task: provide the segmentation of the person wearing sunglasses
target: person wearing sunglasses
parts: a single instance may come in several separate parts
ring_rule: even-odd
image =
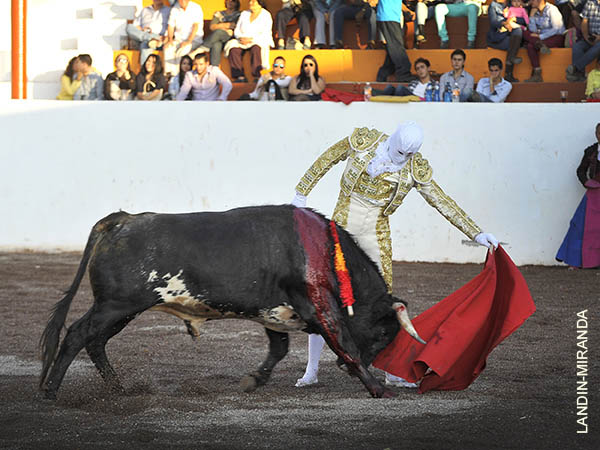
[[[104,82],[104,95],[106,100],[131,100],[134,98],[135,90],[135,85],[136,75],[130,68],[130,63],[127,55],[120,53],[115,60],[115,66],[116,70],[108,75],[107,76]]]
[[[255,100],[264,101],[269,100],[269,93],[270,85],[274,83],[275,91],[275,100],[288,100],[288,88],[292,79],[290,76],[285,74],[285,60],[281,55],[275,58],[272,71],[263,75],[259,79],[253,92],[241,96],[239,100]]]
[[[290,101],[316,101],[321,99],[321,94],[325,89],[326,83],[324,79],[318,75],[318,64],[314,56],[308,54],[302,60],[300,70],[300,74],[292,78],[289,88],[289,96]]]

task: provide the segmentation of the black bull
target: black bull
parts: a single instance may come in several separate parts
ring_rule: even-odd
[[[62,300],[56,304],[41,340],[43,363],[40,383],[48,398],[55,398],[64,375],[75,356],[84,347],[103,378],[113,388],[122,389],[118,379],[107,358],[105,344],[140,313],[149,309],[169,312],[184,320],[191,334],[197,334],[197,326],[206,320],[228,318],[250,319],[264,325],[269,341],[269,354],[259,369],[243,378],[243,387],[248,391],[266,383],[274,367],[288,352],[288,332],[294,330],[321,334],[351,373],[359,378],[374,397],[394,396],[367,369],[378,353],[394,339],[402,325],[418,339],[408,319],[404,302],[388,294],[385,283],[376,266],[343,229],[337,228],[355,299],[353,317],[341,306],[340,291],[333,264],[334,245],[328,219],[310,210],[286,205],[242,208],[229,211],[185,214],[161,214],[147,213],[132,215],[122,212],[114,213],[99,221],[92,229],[74,281]],[[72,300],[84,275],[88,262],[90,281],[95,301],[87,313],[69,327],[57,354],[60,336]]]

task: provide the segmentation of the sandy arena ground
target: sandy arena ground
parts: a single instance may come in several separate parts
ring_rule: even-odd
[[[207,322],[199,339],[194,343],[179,320],[161,313],[144,313],[107,344],[108,356],[126,388],[126,395],[109,393],[84,350],[68,370],[56,402],[46,401],[36,387],[40,368],[37,345],[52,306],[72,282],[81,254],[0,253],[0,447],[16,449],[164,448],[247,449],[595,449],[600,448],[600,332],[600,270],[568,271],[563,267],[522,267],[538,311],[489,356],[487,369],[465,392],[432,392],[422,395],[408,389],[399,389],[396,399],[372,399],[359,381],[338,370],[331,350],[324,352],[318,386],[299,389],[293,385],[305,368],[307,336],[301,333],[291,335],[290,353],[276,368],[269,383],[252,394],[240,392],[239,379],[259,366],[267,352],[267,340],[262,327],[251,322],[234,320]],[[467,282],[481,270],[481,265],[395,263],[395,294],[409,301],[411,315],[416,315]],[[589,331],[588,434],[577,434],[576,411],[576,313],[587,309]],[[90,287],[85,278],[71,307],[67,325],[87,311],[92,303]],[[383,378],[383,372],[374,369],[377,376]]]

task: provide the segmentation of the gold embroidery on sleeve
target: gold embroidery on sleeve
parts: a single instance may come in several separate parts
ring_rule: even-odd
[[[414,178],[417,183],[424,184],[430,182],[432,178],[432,173],[433,171],[426,158],[425,160],[418,151],[411,159],[412,174]]]
[[[431,180],[429,184],[417,184],[417,190],[429,204],[435,208],[451,223],[471,239],[482,231],[471,218],[467,215],[465,211],[461,209],[455,201],[446,194],[434,180]]]
[[[348,138],[346,137],[327,149],[311,166],[302,177],[295,189],[301,195],[307,196],[322,177],[336,164],[348,158],[350,147]]]

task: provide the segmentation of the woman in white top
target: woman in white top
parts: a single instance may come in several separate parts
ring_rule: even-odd
[[[246,96],[242,96],[239,100],[255,100],[264,101],[269,100],[269,89],[271,84],[275,84],[275,100],[288,100],[288,88],[292,79],[290,76],[285,74],[285,60],[281,55],[275,58],[273,65],[273,70],[270,72],[261,76],[258,81],[254,91]]]
[[[242,60],[242,56],[245,51],[250,51],[251,55],[251,60],[252,76],[256,79],[260,78],[260,73],[263,68],[268,68],[269,56],[269,50],[274,44],[272,34],[272,27],[273,23],[271,14],[266,10],[264,0],[249,0],[249,10],[242,12],[236,26],[234,33],[234,39],[232,39],[225,45],[225,55],[229,60],[231,68],[231,75],[234,82],[246,82],[247,80],[244,75]]]

